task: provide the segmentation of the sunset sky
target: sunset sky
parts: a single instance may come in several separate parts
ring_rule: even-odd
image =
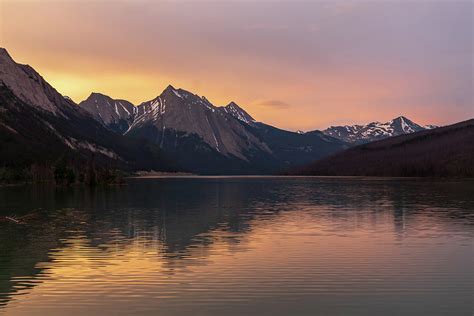
[[[93,91],[128,100],[136,104],[156,97],[169,84],[203,95],[216,105],[224,105],[234,100],[257,119],[283,128],[309,130],[337,124],[363,123],[375,120],[385,121],[402,114],[422,124],[446,124],[474,117],[473,76],[473,2],[452,0],[344,1],[274,1],[258,0],[222,1],[178,0],[172,1],[52,0],[0,0],[0,46],[6,48],[17,62],[30,64],[63,94],[79,103]]]

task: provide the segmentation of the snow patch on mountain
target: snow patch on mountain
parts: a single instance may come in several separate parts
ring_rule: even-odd
[[[12,133],[17,134],[18,134],[18,131],[17,131],[13,128],[2,122],[0,122],[0,126],[2,126],[6,129]]]
[[[350,143],[356,144],[365,143],[389,137],[412,133],[427,129],[427,127],[420,126],[402,115],[388,122],[379,122],[377,121],[369,123],[365,125],[356,125],[332,126],[322,132],[325,134]]]
[[[251,124],[257,121],[252,117],[244,110],[234,102],[230,102],[227,106],[219,108],[222,110],[236,118],[241,121],[248,124]]]

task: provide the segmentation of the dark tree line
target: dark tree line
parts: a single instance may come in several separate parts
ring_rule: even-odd
[[[78,161],[62,158],[57,161],[50,163],[34,163],[29,166],[6,166],[0,167],[0,183],[17,183],[21,182],[32,183],[52,183],[56,185],[72,185],[79,184],[92,185],[115,184],[123,184],[125,173],[115,166],[110,165],[100,166],[96,164],[94,156],[90,156],[87,161]]]

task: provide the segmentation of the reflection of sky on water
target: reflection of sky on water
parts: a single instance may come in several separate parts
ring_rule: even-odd
[[[413,312],[438,314],[469,310],[469,294],[472,289],[472,230],[473,218],[472,183],[432,183],[424,181],[370,181],[319,179],[234,179],[133,180],[127,187],[90,190],[78,189],[4,188],[0,192],[3,201],[1,215],[29,215],[26,225],[1,224],[0,242],[0,305],[10,315],[37,314],[60,315],[68,312],[80,314],[87,308],[89,314],[132,312],[147,314],[161,310],[166,314],[185,314],[198,305],[203,314],[287,314],[290,310],[305,314],[335,314],[349,311],[353,314],[379,313],[392,308]],[[39,206],[45,210],[29,212]]]

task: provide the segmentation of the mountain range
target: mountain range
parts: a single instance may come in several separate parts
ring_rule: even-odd
[[[81,169],[92,160],[96,166],[112,166],[126,170],[180,170],[203,174],[243,174],[274,173],[282,169],[310,162],[346,148],[346,143],[317,131],[303,134],[282,130],[254,120],[248,113],[233,102],[223,107],[216,107],[205,98],[184,90],[169,86],[157,97],[136,106],[124,100],[115,100],[102,94],[94,93],[78,105],[69,98],[63,96],[50,85],[30,66],[16,63],[5,49],[0,49],[0,143],[2,150],[0,165],[1,170],[20,169],[29,170],[33,165],[54,166],[64,164],[74,169]]]
[[[127,100],[114,99],[99,93],[93,93],[78,105],[87,111],[99,122],[116,133],[148,139],[156,144],[175,161],[190,170],[201,173],[266,173],[306,164],[330,154],[352,146],[394,136],[407,134],[433,128],[435,126],[420,126],[402,115],[386,123],[375,122],[364,125],[342,126],[333,126],[323,131],[295,132],[285,131],[257,121],[248,113],[234,102],[222,107],[215,106],[206,99],[183,89],[177,89],[170,85],[158,97],[135,106]]]
[[[441,127],[389,138],[357,146],[317,161],[293,173],[303,175],[357,176],[404,177],[408,176],[417,177],[435,176],[444,177],[474,177],[474,118],[466,121],[447,126]]]
[[[415,123],[409,119],[403,116],[400,116],[388,122],[383,123],[379,122],[372,122],[365,125],[356,125],[332,126],[322,131],[327,135],[351,144],[361,144],[375,141],[390,137],[413,133],[429,129],[437,128],[433,125],[422,126]]]
[[[89,166],[94,177],[97,169],[111,166],[125,170],[147,169],[174,170],[174,163],[166,161],[159,148],[146,140],[119,135],[109,130],[92,118],[88,112],[79,107],[69,99],[64,97],[50,85],[30,66],[16,63],[4,48],[0,48],[0,178],[12,179],[35,176],[48,179],[55,175],[51,174],[61,166],[61,170],[77,170],[79,177],[86,177],[85,166]]]
[[[170,85],[160,95],[153,99],[134,106],[129,101],[114,99],[99,93],[93,93],[85,100],[79,103],[79,106],[89,112],[91,116],[110,130],[120,134],[146,139],[157,145],[172,160],[185,169],[193,172],[209,174],[234,173],[241,174],[272,173],[283,169],[305,164],[348,147],[346,143],[317,131],[302,134],[279,129],[257,121],[248,113],[234,102],[218,107],[205,98],[182,89],[177,89]]]
[[[169,85],[162,94],[153,100],[144,102],[137,106],[125,100],[115,99],[99,93],[93,93],[78,105],[91,113],[94,118],[110,129],[118,133],[125,134],[131,130],[153,121],[165,120],[166,102],[170,99],[176,99],[175,96],[186,99],[188,109],[178,114],[184,114],[191,109],[190,105],[200,104],[196,113],[201,113],[203,109],[202,105],[221,114],[228,114],[248,125],[255,127],[261,124],[234,102],[222,107],[215,107],[204,97],[200,97],[182,89],[176,89]],[[321,132],[326,135],[340,140],[351,145],[362,144],[390,137],[413,133],[438,127],[434,125],[421,126],[402,115],[388,122],[373,122],[363,125],[357,125],[331,126]],[[192,123],[186,120],[186,115],[179,115],[176,122],[170,122],[173,129],[200,134],[212,146],[217,150],[219,149],[218,143],[208,129],[204,131],[196,126],[205,126],[210,124],[196,122],[193,117]],[[300,130],[295,133],[302,135],[307,133]]]
[[[185,90],[169,86],[154,99],[135,105],[126,100],[116,99],[100,93],[93,93],[85,100],[77,104],[67,97],[62,96],[30,66],[16,63],[5,49],[0,49],[0,143],[2,150],[0,161],[0,179],[2,170],[29,170],[32,166],[45,165],[56,171],[58,165],[65,165],[76,170],[81,170],[92,164],[98,168],[116,168],[127,171],[142,170],[169,171],[184,171],[202,174],[269,174],[299,167],[335,154],[356,145],[388,137],[418,132],[431,128],[419,125],[402,116],[386,123],[375,122],[366,125],[334,126],[323,131],[295,132],[283,130],[256,120],[234,101],[225,106],[215,106],[206,98]]]

